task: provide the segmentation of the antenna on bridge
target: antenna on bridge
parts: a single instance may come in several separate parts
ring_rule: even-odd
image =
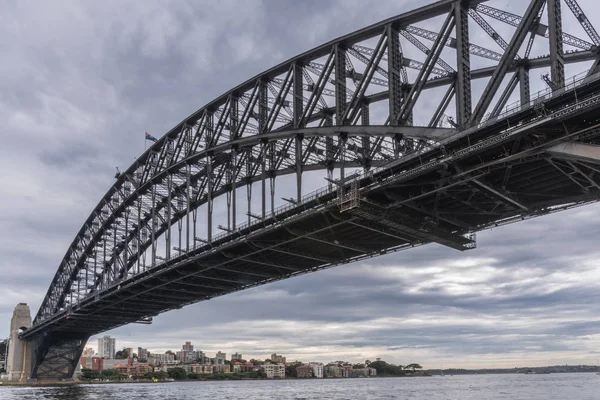
[[[207,244],[209,242],[205,239],[199,238],[200,237],[195,237],[194,240],[199,242]]]
[[[544,81],[549,88],[553,90],[556,90],[557,87],[556,86],[552,81],[549,75],[549,73],[545,74],[542,74],[541,77],[542,81]]]
[[[121,173],[118,167],[114,167],[116,168],[116,172],[114,178],[117,179],[121,176]]]
[[[292,204],[296,204],[298,203],[297,200],[290,198],[286,198],[282,197],[281,199]]]
[[[229,233],[233,232],[233,230],[229,228],[225,227],[221,225],[218,225],[217,228],[220,229]]]
[[[455,128],[458,128],[459,127],[457,123],[454,120],[452,116],[447,116],[447,122]]]
[[[250,217],[254,218],[258,220],[262,220],[262,217],[259,216],[255,214],[248,212],[245,214]]]

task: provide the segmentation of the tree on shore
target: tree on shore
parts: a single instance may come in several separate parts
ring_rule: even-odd
[[[376,361],[369,364],[368,367],[377,369],[377,376],[402,376],[406,375],[406,374],[401,365],[390,364],[384,361],[380,360],[381,361]]]
[[[187,373],[184,368],[175,367],[177,368],[169,368],[168,370],[168,374],[169,378],[177,380],[184,380],[188,378]]]
[[[410,369],[413,371],[411,372],[416,372],[417,369],[422,369],[423,367],[418,364],[414,363],[415,364],[410,364],[405,367],[406,369]]]

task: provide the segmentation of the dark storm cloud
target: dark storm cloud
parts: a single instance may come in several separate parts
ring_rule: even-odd
[[[25,300],[36,310],[74,234],[112,182],[115,166],[125,169],[143,150],[143,131],[159,136],[210,100],[265,69],[338,36],[421,5],[422,1],[304,1],[249,2],[240,1],[162,3],[158,2],[64,2],[59,7],[50,3],[4,3],[0,21],[0,51],[4,56],[0,68],[0,117],[4,122],[0,152],[0,236],[0,337],[6,334],[12,307]],[[599,206],[592,206],[479,233],[477,249],[463,254],[436,244],[284,281],[194,305],[157,317],[151,326],[132,325],[113,331],[120,345],[143,346],[158,350],[174,349],[187,339],[209,352],[219,350],[236,351],[262,358],[275,351],[307,360],[383,358],[404,364],[409,359],[423,363],[513,363],[589,362],[600,343]],[[585,35],[572,17],[565,17],[568,32]],[[525,5],[516,2],[499,5],[518,13]],[[491,21],[506,39],[513,30]],[[411,47],[405,49],[407,56],[422,59],[423,55]],[[580,1],[587,12],[597,6],[591,1]],[[541,89],[541,81],[532,78],[532,91]],[[473,67],[486,65],[484,61],[472,59]],[[432,95],[422,108],[434,107]],[[306,186],[324,184],[307,178]],[[483,83],[476,83],[473,92],[482,91]],[[435,20],[424,27],[438,30]]]

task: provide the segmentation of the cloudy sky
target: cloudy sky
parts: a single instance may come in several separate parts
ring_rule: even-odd
[[[0,337],[8,335],[11,311],[18,302],[28,302],[34,315],[66,249],[95,204],[112,183],[115,166],[125,169],[144,149],[143,131],[159,136],[207,102],[258,72],[333,38],[421,5],[421,0],[258,1],[196,1],[12,2],[0,0],[0,117],[2,121],[0,159]],[[186,339],[208,353],[240,351],[246,357],[264,358],[274,352],[308,361],[384,359],[399,364],[418,362],[427,367],[507,367],[528,365],[595,363],[600,356],[600,206],[590,206],[478,234],[478,249],[463,253],[434,245],[291,279],[191,306],[156,317],[152,326],[132,325],[108,332],[117,338],[118,347],[146,347],[153,351],[177,350]],[[573,18],[565,20],[565,30],[587,38]],[[490,4],[517,12],[521,2],[501,0]],[[578,1],[594,20],[594,0]],[[534,88],[540,85],[537,72],[531,74]]]

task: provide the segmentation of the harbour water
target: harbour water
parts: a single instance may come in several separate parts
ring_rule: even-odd
[[[534,400],[561,399],[584,400],[598,400],[600,396],[600,376],[592,373],[575,373],[571,374],[529,375],[516,374],[401,378],[382,378],[264,381],[199,381],[145,384],[109,384],[81,385],[66,387],[0,387],[0,400],[75,399],[79,400],[146,399],[176,400],[207,399],[230,400],[242,398],[246,400],[263,399],[286,400],[322,399],[349,400],[393,399],[410,400],[454,399],[467,400],[512,400],[521,399]]]

